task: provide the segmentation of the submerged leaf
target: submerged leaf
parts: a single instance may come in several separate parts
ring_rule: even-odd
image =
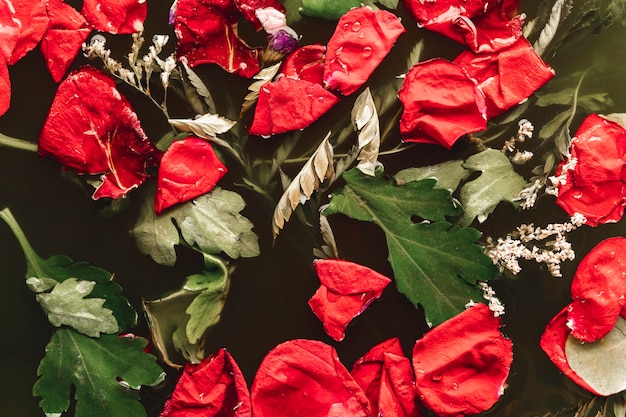
[[[141,338],[120,337],[116,335],[102,335],[99,339],[90,338],[65,327],[56,331],[46,348],[46,354],[40,363],[37,372],[39,378],[33,388],[33,396],[42,397],[40,406],[47,415],[60,415],[69,409],[72,392],[76,400],[75,413],[76,417],[142,417],[146,415],[137,392],[142,386],[154,386],[163,381],[165,374],[156,363],[156,358],[144,352],[147,341]]]
[[[479,280],[487,281],[496,277],[499,272],[477,243],[481,233],[474,229],[452,225],[445,220],[447,216],[455,216],[461,213],[461,208],[456,206],[449,191],[433,188],[435,181],[431,179],[412,182],[399,186],[385,180],[379,170],[374,178],[364,176],[359,170],[351,170],[342,175],[347,184],[340,190],[334,193],[324,215],[343,213],[357,220],[373,222],[384,231],[389,251],[389,257],[398,289],[415,305],[423,304],[427,321],[436,325],[463,311],[470,299],[477,300],[482,298],[482,293],[474,283]],[[414,222],[416,216],[427,221]]]

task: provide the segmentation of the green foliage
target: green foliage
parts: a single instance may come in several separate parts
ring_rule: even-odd
[[[395,175],[396,179],[404,182],[417,181],[422,179],[431,178],[436,179],[436,188],[446,189],[453,193],[456,190],[460,183],[469,176],[470,172],[464,168],[462,160],[451,160],[437,164],[418,168],[414,167],[405,169],[399,172]]]
[[[54,286],[50,293],[42,293],[37,295],[37,300],[46,313],[51,324],[57,327],[64,325],[71,326],[79,332],[92,337],[99,337],[101,333],[116,333],[118,329],[118,324],[111,310],[103,308],[104,299],[98,298],[83,298],[91,293],[96,283],[91,281],[78,280],[74,278],[69,278]]]
[[[46,349],[46,354],[38,368],[38,380],[33,389],[33,394],[42,398],[40,405],[47,415],[59,415],[69,409],[73,386],[75,390],[74,397],[76,401],[76,417],[139,417],[147,415],[139,401],[138,389],[143,385],[148,386],[158,385],[164,378],[164,374],[152,355],[142,352],[148,342],[140,338],[120,337],[116,335],[103,335],[97,339],[88,337],[67,328],[62,328],[54,333]]]
[[[514,204],[520,192],[527,184],[526,180],[515,172],[509,160],[502,152],[492,149],[488,149],[470,157],[463,163],[463,167],[470,171],[481,172],[479,177],[463,185],[460,191],[460,199],[465,211],[460,224],[469,226],[476,217],[482,223],[502,200]]]
[[[328,208],[324,211],[325,215],[342,213],[352,218],[377,224],[385,233],[389,254],[389,260],[393,269],[397,288],[415,305],[420,304],[424,307],[426,318],[432,325],[437,325],[463,311],[470,299],[477,300],[482,299],[482,293],[475,284],[478,280],[487,281],[497,276],[498,271],[489,258],[482,253],[481,247],[477,242],[481,233],[473,228],[454,226],[446,220],[446,216],[458,216],[463,211],[455,203],[449,191],[434,188],[435,180],[431,179],[409,182],[401,186],[384,179],[379,169],[375,177],[368,177],[353,169],[343,175],[347,185],[333,194]],[[426,220],[421,222],[414,222],[415,216]]]
[[[196,246],[205,254],[218,254],[222,251],[231,258],[259,256],[258,237],[252,230],[253,224],[239,212],[246,206],[243,198],[237,193],[217,187],[212,191],[197,198],[172,208],[159,216],[155,214],[151,198],[145,199],[139,218],[132,231],[141,252],[149,255],[159,264],[171,266],[176,262],[176,254],[174,246],[181,243],[180,235],[188,246]]]

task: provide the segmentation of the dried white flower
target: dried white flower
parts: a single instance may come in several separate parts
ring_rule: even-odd
[[[496,318],[505,314],[505,308],[504,304],[500,301],[496,295],[495,291],[485,282],[478,282],[483,292],[483,297],[488,303],[489,308],[493,313]]]

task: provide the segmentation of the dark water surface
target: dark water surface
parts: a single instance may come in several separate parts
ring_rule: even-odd
[[[243,213],[255,223],[255,231],[260,237],[262,256],[237,260],[231,289],[220,324],[212,330],[206,342],[207,353],[225,346],[232,353],[250,383],[263,356],[282,341],[297,338],[317,339],[333,345],[347,368],[373,346],[389,337],[399,337],[408,356],[414,343],[426,330],[423,316],[392,286],[348,327],[346,339],[338,344],[328,337],[306,303],[319,284],[311,266],[313,245],[319,245],[316,233],[299,234],[301,226],[289,224],[273,247],[271,243],[270,213],[254,194],[236,186],[237,172],[234,168],[220,185],[241,193],[249,204]],[[172,268],[161,266],[139,252],[130,233],[137,212],[129,209],[109,219],[98,216],[101,205],[62,177],[58,162],[39,159],[35,153],[0,147],[0,208],[9,207],[23,228],[34,249],[44,258],[62,253],[77,261],[85,261],[113,272],[135,309],[141,312],[141,298],[152,299],[179,287],[186,275],[199,272],[202,263],[196,255],[180,250],[178,264]],[[563,264],[563,279],[552,278],[545,269],[531,263],[523,264],[523,272],[518,277],[504,277],[493,285],[506,307],[504,333],[514,341],[514,361],[506,392],[498,404],[485,416],[545,416],[573,406],[590,395],[563,377],[539,348],[539,338],[547,322],[570,301],[569,286],[577,264],[584,254],[606,237],[625,235],[624,223],[591,228],[584,227],[570,234],[578,260]],[[30,417],[43,415],[31,393],[37,367],[53,329],[24,282],[25,262],[20,247],[5,224],[0,222],[0,264],[2,269],[0,315],[2,334],[0,344],[0,416]],[[35,142],[57,88],[46,71],[41,54],[36,49],[10,69],[12,88],[11,110],[0,118],[0,132]],[[342,257],[392,276],[383,234],[377,227],[336,216],[330,218]],[[618,25],[602,35],[581,39],[554,57],[545,58],[558,72],[610,63],[619,67],[626,62],[624,27]],[[399,12],[409,32],[403,35],[382,67],[372,76],[372,85],[394,77],[417,39],[425,38],[425,55],[453,58],[462,48],[438,36],[416,28],[400,5]],[[486,235],[500,237],[523,222],[547,223],[567,221],[567,217],[548,196],[533,210],[523,214],[508,206],[500,206],[480,229]],[[380,158],[390,174],[404,167],[425,165],[459,156],[463,151],[424,145],[412,148],[398,156]],[[145,99],[119,87],[134,105],[150,138],[158,138],[169,129],[165,120]],[[588,87],[611,91],[616,113],[626,111],[626,97],[623,80],[607,70],[606,77],[593,77]],[[162,387],[146,389],[142,394],[149,415],[157,417],[176,380],[176,372],[168,369],[169,377]],[[304,36],[303,43],[326,42],[336,24],[306,18],[294,28]],[[147,40],[155,33],[166,33],[167,5],[152,0],[145,33]],[[206,68],[207,83],[227,91],[232,87],[245,95],[246,82]],[[271,155],[276,146],[271,140],[251,139],[250,149],[260,155]],[[521,9],[533,18],[539,1],[522,1]],[[175,104],[169,108],[173,117],[191,117],[188,109]],[[142,316],[135,333],[149,335]],[[352,100],[341,105],[349,112]],[[329,126],[317,124],[315,128],[326,131]],[[86,61],[81,56],[76,65]],[[399,141],[398,135],[388,140]]]

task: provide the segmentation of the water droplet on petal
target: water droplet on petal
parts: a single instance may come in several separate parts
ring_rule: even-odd
[[[577,190],[573,192],[573,197],[577,199],[580,199],[583,195],[582,191],[578,190]]]
[[[342,51],[343,51],[343,47],[339,47],[335,52],[336,57],[337,56],[341,55]]]
[[[348,30],[349,26],[349,24],[348,23],[344,23],[342,26],[342,28],[344,31]]]
[[[362,30],[358,35],[359,38],[362,39],[365,37],[365,34]]]
[[[364,47],[362,51],[362,55],[367,58],[368,57],[370,57],[372,55],[373,51],[371,47]]]
[[[442,380],[442,375],[438,374],[435,374],[431,375],[431,380],[435,382],[438,382]]]
[[[359,21],[355,21],[352,25],[352,31],[357,32],[361,29],[361,23]]]

